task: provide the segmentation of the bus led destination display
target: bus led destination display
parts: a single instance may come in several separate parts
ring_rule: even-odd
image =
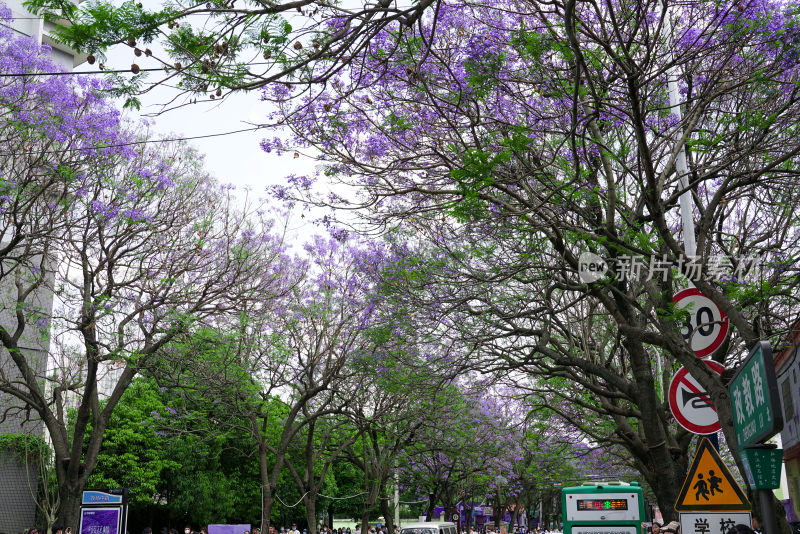
[[[628,510],[628,503],[627,499],[578,499],[576,502],[578,511],[587,511],[591,510],[595,511],[604,510]]]

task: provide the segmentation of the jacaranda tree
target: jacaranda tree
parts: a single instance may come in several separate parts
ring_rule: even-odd
[[[60,497],[59,523],[77,525],[81,491],[95,466],[108,419],[134,376],[160,349],[200,325],[222,323],[252,301],[267,302],[281,291],[282,242],[271,232],[271,222],[255,208],[236,208],[229,188],[219,185],[203,170],[198,153],[179,143],[157,143],[142,130],[131,130],[120,123],[119,116],[98,94],[102,84],[66,76],[36,76],[40,73],[60,70],[31,39],[14,37],[8,30],[0,30],[0,45],[2,49],[0,163],[2,174],[5,245],[3,311],[11,319],[0,326],[0,341],[11,365],[0,377],[0,390],[16,400],[12,403],[41,419],[53,442]],[[43,366],[24,352],[29,340],[42,337],[51,348],[50,362]],[[120,371],[115,384],[102,403],[98,383],[110,364]]]
[[[667,520],[684,474],[690,437],[665,412],[658,363],[667,375],[677,364],[686,366],[712,396],[728,443],[736,454],[731,405],[726,387],[692,352],[686,338],[714,324],[701,321],[694,332],[681,329],[688,315],[673,306],[671,296],[691,282],[727,314],[732,333],[712,357],[733,367],[758,338],[779,342],[796,314],[797,265],[785,260],[797,254],[799,72],[796,5],[760,1],[720,2],[694,0],[673,5],[658,1],[585,3],[572,1],[483,0],[444,2],[410,31],[397,25],[385,28],[327,84],[298,90],[280,83],[269,87],[266,97],[285,102],[271,119],[292,127],[295,137],[264,140],[267,151],[310,150],[325,163],[324,176],[355,194],[316,196],[315,176],[295,177],[275,194],[323,205],[361,208],[366,225],[400,226],[415,250],[402,267],[407,298],[455,336],[484,347],[483,367],[522,369],[544,379],[565,378],[579,385],[578,407],[611,424],[602,441],[625,447],[654,491]],[[686,257],[678,206],[681,194],[690,194],[698,257]],[[581,254],[591,252],[611,266],[606,274],[582,279],[578,273]],[[677,82],[677,99],[668,97],[669,80]],[[683,154],[688,162],[685,171],[675,163]],[[753,257],[763,258],[754,276]]]

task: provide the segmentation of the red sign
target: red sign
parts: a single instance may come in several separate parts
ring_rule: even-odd
[[[672,299],[677,308],[688,308],[687,313],[681,326],[681,331],[685,339],[697,356],[701,358],[711,355],[723,342],[727,334],[729,325],[727,317],[714,302],[695,288],[688,288],[677,293]]]
[[[681,368],[674,376],[669,386],[669,403],[670,409],[677,422],[684,428],[690,432],[698,434],[709,434],[719,431],[721,427],[718,416],[710,397],[698,382],[690,375],[685,367]],[[722,365],[711,360],[701,360],[717,374],[721,374],[724,369]]]

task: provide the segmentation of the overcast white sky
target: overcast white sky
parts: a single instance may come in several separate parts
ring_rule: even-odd
[[[290,153],[279,157],[274,153],[265,153],[258,145],[263,138],[275,135],[274,130],[264,130],[189,141],[205,156],[206,168],[221,182],[234,184],[243,196],[245,188],[249,188],[260,197],[264,196],[266,187],[284,182],[285,176],[292,173],[300,174],[313,172],[315,163],[312,159],[302,156],[296,159]],[[155,122],[153,127],[157,133],[178,137],[190,137],[242,129],[266,122],[266,117],[270,110],[270,104],[260,101],[258,91],[228,95],[223,99],[181,107],[147,119]],[[133,49],[125,45],[118,45],[107,52],[107,69],[128,70],[134,61],[142,68],[159,67],[158,63],[144,56],[134,57]],[[142,106],[141,112],[127,112],[134,117],[160,112],[162,105],[177,95],[177,91],[163,86],[141,96]],[[294,218],[292,239],[303,241],[313,233],[323,233],[323,229],[307,224],[311,216],[304,219]],[[98,66],[85,63],[75,70],[95,70]],[[148,81],[157,81],[164,73],[154,72],[149,74]],[[157,43],[146,45],[155,51],[159,49]],[[151,0],[147,3],[157,4]]]

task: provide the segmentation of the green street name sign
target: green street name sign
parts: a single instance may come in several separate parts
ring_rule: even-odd
[[[742,449],[742,460],[747,478],[748,484],[752,489],[775,489],[780,487],[780,481],[781,469],[783,461],[783,449],[775,448],[760,447],[756,448]]]
[[[771,349],[769,342],[759,341],[751,350],[747,359],[731,380],[729,390],[733,410],[735,433],[740,450],[755,443],[761,443],[783,429],[783,420]]]

